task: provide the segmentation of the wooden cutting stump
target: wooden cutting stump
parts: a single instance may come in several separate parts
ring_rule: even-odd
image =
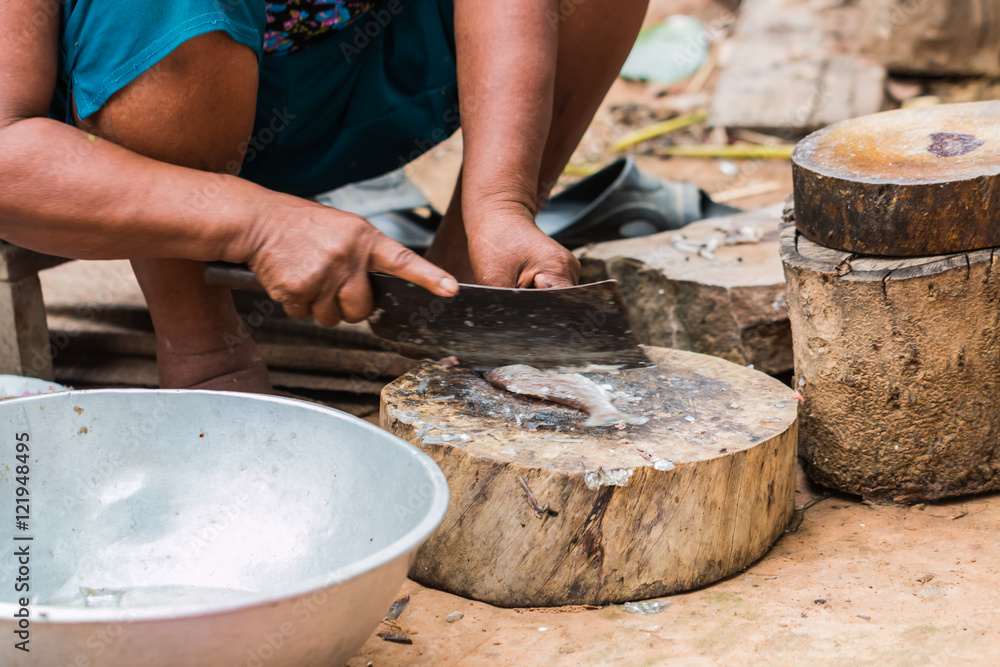
[[[825,248],[806,239],[789,225],[781,233],[781,255],[785,266],[798,388],[803,393],[801,451],[809,476],[821,484],[875,501],[914,502],[1000,489],[1000,273],[995,267],[1000,258],[1000,248],[952,255],[901,259],[860,256]]]
[[[1000,246],[1000,100],[890,111],[836,123],[805,138],[792,154],[796,226],[805,237],[827,247],[861,254],[899,256],[924,256],[962,252]]]
[[[451,502],[443,523],[419,551],[409,576],[426,585],[503,607],[617,603],[659,596],[705,585],[742,569],[758,559],[782,533],[793,511],[797,403],[788,387],[763,374],[717,358],[662,348],[648,348],[655,367],[587,375],[597,382],[614,386],[620,409],[650,417],[643,426],[584,428],[584,414],[566,406],[511,394],[491,386],[476,371],[425,364],[388,385],[382,392],[381,425],[419,447],[439,464],[450,482]]]
[[[787,314],[784,277],[778,251],[778,231],[783,207],[779,205],[751,212],[693,223],[679,230],[646,237],[595,244],[577,251],[583,268],[582,283],[612,278],[618,279],[628,310],[630,323],[640,343],[682,349],[716,356],[775,375],[792,369],[791,331]],[[760,238],[755,242],[733,244],[734,236],[742,228],[755,229]],[[711,253],[706,252],[705,244],[718,245]]]

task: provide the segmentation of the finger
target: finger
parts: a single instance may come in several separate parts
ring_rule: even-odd
[[[386,273],[406,280],[422,287],[439,296],[448,297],[453,296],[459,292],[458,282],[447,272],[386,236],[378,234],[369,255],[368,266],[369,270]]]
[[[537,273],[534,278],[534,286],[541,289],[573,287],[576,283],[565,276],[556,275],[552,275],[544,273]]]
[[[373,300],[370,282],[365,271],[358,271],[342,286],[337,296],[340,313],[344,320],[351,323],[361,322],[372,312]]]
[[[303,319],[308,317],[310,313],[310,306],[318,294],[318,282],[298,275],[292,275],[280,281],[274,281],[278,284],[273,286],[270,277],[263,273],[261,281],[267,289],[268,295],[273,299],[280,302],[287,315],[296,319]]]
[[[571,287],[578,283],[581,269],[579,261],[575,256],[567,253],[562,262],[554,266],[551,265],[538,269],[533,281],[535,288],[554,288]]]
[[[337,303],[337,289],[330,289],[324,291],[319,298],[312,305],[311,312],[316,322],[325,327],[335,327],[342,319],[340,310]]]
[[[308,304],[295,303],[291,302],[282,302],[282,306],[288,316],[297,319],[304,319],[308,317],[310,313],[310,309]]]

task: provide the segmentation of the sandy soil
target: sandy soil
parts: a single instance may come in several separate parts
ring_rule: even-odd
[[[353,667],[368,665],[601,664],[645,665],[649,664],[854,665],[994,665],[1000,641],[1000,494],[920,507],[867,506],[851,498],[834,495],[804,511],[798,532],[786,534],[765,557],[742,573],[704,589],[667,598],[673,603],[655,616],[628,614],[619,605],[600,609],[500,609],[407,582],[401,594],[412,598],[397,622],[413,641],[411,646],[389,643],[373,635],[349,664]],[[824,493],[800,475],[796,503],[800,506]],[[449,624],[444,617],[454,611],[463,611],[463,619]],[[383,623],[378,632],[394,631]]]

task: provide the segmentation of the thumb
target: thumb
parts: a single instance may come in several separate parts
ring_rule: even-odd
[[[401,278],[422,287],[439,296],[450,297],[458,294],[459,288],[457,280],[447,272],[386,236],[379,232],[370,250],[368,261],[368,270],[384,273]]]

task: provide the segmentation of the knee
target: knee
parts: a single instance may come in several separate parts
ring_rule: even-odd
[[[253,127],[257,95],[258,61],[253,50],[236,42],[222,32],[210,32],[188,40],[109,99],[100,110],[86,119],[77,121],[79,126],[142,155],[173,164],[215,172],[238,170]]]

